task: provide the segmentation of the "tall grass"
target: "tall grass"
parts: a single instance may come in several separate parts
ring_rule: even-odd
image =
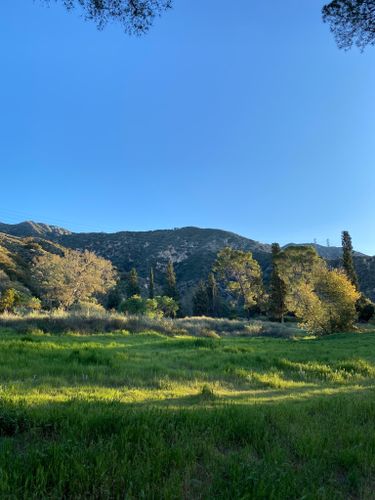
[[[99,499],[129,498],[192,499],[228,498],[321,499],[373,498],[375,441],[373,426],[375,418],[375,334],[344,334],[322,339],[302,338],[276,338],[225,336],[220,339],[162,335],[157,333],[81,335],[23,334],[0,330],[0,498]]]
[[[103,311],[84,312],[80,311],[57,311],[48,312],[36,312],[25,315],[5,314],[0,315],[0,327],[12,329],[21,332],[31,332],[40,331],[46,333],[60,333],[77,332],[85,334],[104,333],[126,330],[132,333],[138,333],[144,331],[152,331],[169,335],[180,335],[211,336],[218,335],[222,336],[229,335],[255,336],[259,335],[279,337],[288,337],[300,333],[299,330],[290,325],[286,326],[281,324],[255,320],[249,321],[207,318],[166,319],[156,319],[145,316],[126,316],[119,313]]]

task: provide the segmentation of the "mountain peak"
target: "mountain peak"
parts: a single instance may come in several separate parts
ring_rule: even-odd
[[[0,223],[0,232],[19,237],[27,237],[52,238],[58,236],[73,234],[68,230],[57,226],[31,221],[26,221],[16,224],[10,224]]]

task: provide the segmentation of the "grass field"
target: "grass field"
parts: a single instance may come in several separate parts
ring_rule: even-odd
[[[3,330],[0,335],[0,498],[150,498],[154,499],[245,498],[297,498],[302,499],[375,498],[375,334],[343,334],[320,339],[302,337],[287,339],[226,337],[222,339],[163,336],[155,333],[90,335],[24,335]]]

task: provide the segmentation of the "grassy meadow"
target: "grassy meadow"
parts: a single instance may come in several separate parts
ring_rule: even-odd
[[[47,334],[36,331],[27,334],[3,328],[0,337],[0,498],[105,498],[197,499],[212,498],[296,498],[300,499],[373,498],[375,486],[375,333],[349,333],[320,338],[297,336],[278,338],[255,336],[198,337],[187,335],[165,335],[156,332],[91,334]]]

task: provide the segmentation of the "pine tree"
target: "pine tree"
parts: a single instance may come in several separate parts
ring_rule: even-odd
[[[154,299],[155,293],[155,289],[154,291],[155,286],[154,281],[154,272],[152,267],[150,268],[149,279],[149,297],[150,299]]]
[[[353,249],[351,237],[348,231],[343,231],[342,234],[343,263],[343,267],[347,276],[351,282],[356,288],[358,291],[359,287],[358,278],[355,269],[353,259]]]
[[[278,272],[276,260],[281,251],[279,243],[272,243],[272,271],[270,285],[269,310],[270,317],[276,321],[283,322],[286,309],[285,303],[286,289],[285,285]]]
[[[209,275],[206,288],[207,292],[208,300],[208,314],[213,317],[216,317],[218,314],[219,305],[218,288],[214,273],[211,272]]]
[[[172,260],[170,260],[167,265],[165,282],[164,291],[164,295],[178,301],[179,297],[176,281],[176,277]]]
[[[197,289],[193,297],[193,312],[194,316],[205,316],[209,314],[209,299],[207,291],[207,285],[202,280],[199,284]]]
[[[138,280],[138,276],[137,272],[135,268],[134,268],[130,271],[129,275],[126,290],[127,297],[130,298],[135,295],[140,295],[141,291]]]

